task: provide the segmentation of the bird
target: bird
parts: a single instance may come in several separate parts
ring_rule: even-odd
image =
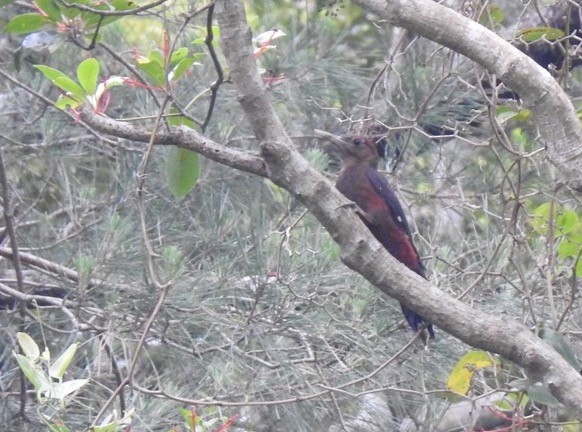
[[[335,186],[345,197],[354,202],[363,211],[358,213],[363,222],[376,238],[391,255],[410,269],[426,279],[425,268],[413,243],[410,228],[402,207],[393,190],[386,179],[378,172],[377,167],[380,156],[380,151],[374,140],[369,137],[361,135],[351,135],[340,137],[324,131],[316,130],[316,135],[329,141],[339,150],[343,158],[342,166]],[[401,303],[401,308],[405,318],[412,330],[417,332],[426,326],[431,339],[436,336],[432,324],[428,323],[418,314]]]

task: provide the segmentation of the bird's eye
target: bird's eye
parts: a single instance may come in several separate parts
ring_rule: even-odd
[[[363,144],[363,140],[359,138],[355,138],[353,141],[353,143],[355,146],[359,146]]]

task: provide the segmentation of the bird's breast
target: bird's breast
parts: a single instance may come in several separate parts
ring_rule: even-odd
[[[363,210],[367,212],[372,209],[387,211],[389,213],[389,208],[384,200],[375,190],[373,186],[365,176],[355,172],[347,172],[339,177],[336,187],[342,194],[355,203]]]
[[[340,181],[336,185],[339,191],[352,201],[353,201],[364,211],[365,215],[362,219],[374,235],[380,242],[393,256],[412,270],[419,273],[422,271],[421,266],[417,252],[407,234],[401,229],[384,198],[377,193],[369,181]]]

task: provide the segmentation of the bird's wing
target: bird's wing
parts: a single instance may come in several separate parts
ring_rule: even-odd
[[[401,205],[393,190],[385,178],[380,175],[375,169],[369,168],[366,173],[367,177],[377,193],[381,196],[384,201],[388,206],[394,221],[400,229],[402,229],[408,237],[411,237],[411,232],[405,215]]]

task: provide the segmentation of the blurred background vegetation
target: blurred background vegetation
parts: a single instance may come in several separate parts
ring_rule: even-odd
[[[162,46],[164,33],[173,44],[202,55],[172,90],[176,103],[197,119],[204,118],[208,108],[208,88],[217,77],[206,46],[206,12],[195,15],[184,29],[184,17],[206,3],[171,1],[140,15],[125,17],[102,28],[95,50],[85,51],[58,33],[54,51],[22,48],[23,34],[0,33],[0,67],[13,78],[0,80],[0,143],[20,253],[25,292],[66,289],[70,315],[59,307],[16,304],[1,290],[4,309],[0,311],[0,430],[43,431],[62,422],[72,431],[86,429],[110,397],[113,401],[103,414],[120,413],[120,399],[112,393],[135,362],[134,385],[123,391],[125,408],[133,408],[132,431],[188,430],[179,411],[195,399],[200,431],[217,430],[226,419],[238,416],[229,431],[321,431],[456,430],[439,424],[457,398],[446,392],[448,379],[457,361],[472,349],[441,331],[426,350],[419,341],[400,353],[413,336],[402,323],[399,305],[341,264],[338,248],[315,218],[286,192],[267,181],[202,158],[200,176],[193,191],[182,199],[173,198],[165,178],[169,148],[154,147],[142,192],[137,177],[147,146],[93,132],[51,107],[38,94],[55,101],[60,92],[32,65],[45,64],[74,77],[78,63],[89,57],[98,58],[103,76],[134,76],[136,52],[144,56]],[[254,36],[275,28],[286,34],[258,59],[280,117],[302,153],[333,180],[338,169],[338,157],[312,135],[315,128],[334,132],[365,131],[375,125],[388,141],[386,172],[411,218],[414,237],[434,285],[480,309],[520,321],[534,329],[556,329],[569,349],[580,353],[581,321],[578,311],[579,255],[582,238],[579,201],[547,161],[527,112],[481,69],[448,50],[382,22],[347,1],[248,0],[247,13]],[[27,422],[17,415],[22,406],[18,367],[12,353],[17,332],[26,332],[55,356],[76,341],[80,344],[67,376],[91,379],[63,408],[57,403],[38,403],[32,390],[26,408]],[[238,104],[231,83],[220,85],[214,113],[204,135],[223,144],[258,154],[258,146]],[[113,90],[106,115],[152,127],[163,91],[121,85]],[[533,4],[498,0],[493,10],[488,2],[451,2],[453,7],[500,32],[536,11]],[[469,398],[515,387],[523,372],[502,360],[472,376]],[[0,262],[0,286],[18,287],[5,225]],[[537,420],[568,420],[567,413],[545,418],[551,405],[543,393],[528,408]],[[0,9],[1,26],[17,15],[34,10],[31,3],[16,1]],[[161,294],[148,267],[148,246],[154,253],[151,264],[161,283],[171,283],[158,315],[151,315]],[[578,73],[560,77],[577,104]],[[155,316],[144,342],[139,342],[151,316]],[[556,430],[530,424],[531,430]],[[218,59],[226,67],[217,42]],[[525,417],[523,405],[514,409]]]

